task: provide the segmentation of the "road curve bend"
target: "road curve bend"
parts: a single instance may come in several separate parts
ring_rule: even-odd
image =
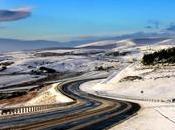
[[[22,129],[29,130],[47,129],[48,130],[52,129],[57,130],[100,130],[107,129],[131,117],[135,115],[140,108],[138,104],[130,102],[111,99],[100,97],[84,92],[79,89],[80,84],[95,79],[77,79],[75,80],[67,81],[62,83],[58,88],[59,91],[76,101],[76,103],[70,106],[60,110],[61,109],[57,110],[56,109],[51,111],[43,112],[28,115],[24,115],[0,120],[0,129],[9,129],[18,130]]]

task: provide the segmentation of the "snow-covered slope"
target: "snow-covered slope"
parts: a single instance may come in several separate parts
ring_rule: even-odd
[[[78,46],[76,47],[79,48],[91,48],[106,49],[112,49],[120,47],[130,47],[135,45],[135,43],[130,40],[123,40],[119,41],[113,40],[107,40],[105,41],[100,41],[91,43]]]
[[[0,72],[0,74],[4,74],[24,72],[30,72],[30,71],[42,66],[52,68],[58,71],[64,72],[65,71],[91,71],[95,69],[95,66],[99,66],[101,64],[105,64],[108,66],[115,66],[119,64],[115,62],[117,61],[121,63],[132,62],[136,60],[139,60],[143,55],[143,53],[145,53],[159,49],[167,47],[167,48],[173,46],[168,44],[169,43],[174,43],[174,39],[156,38],[144,38],[140,39],[136,39],[114,40],[107,40],[95,42],[78,46],[74,50],[73,48],[69,49],[59,49],[45,50],[29,51],[25,52],[25,51],[16,52],[2,53],[0,56],[0,63],[3,62],[14,62],[14,64],[8,66],[6,70]],[[113,52],[126,53],[125,55],[109,57],[104,58],[105,54],[109,52]],[[102,54],[103,55],[98,55],[98,54]]]
[[[175,45],[175,39],[166,39],[157,43],[155,44],[158,45]]]
[[[172,101],[174,98],[175,86],[174,88],[175,78],[175,66],[171,65],[144,66],[140,63],[136,63],[130,65],[122,70],[113,74],[109,78],[102,80],[98,80],[87,82],[81,85],[80,89],[89,93],[110,98],[130,101],[141,104],[141,110],[133,117],[127,120],[122,123],[110,128],[110,130],[165,130],[163,129],[174,130],[175,128],[175,123],[174,125],[175,117],[175,105]],[[136,77],[140,77],[133,80],[127,77]],[[124,79],[126,80],[121,80]]]
[[[27,106],[30,105],[43,105],[48,104],[63,103],[72,102],[73,100],[68,97],[64,95],[55,88],[60,84],[57,83],[55,84],[54,84],[50,86],[47,87],[50,87],[46,90],[42,92],[34,98],[24,104]]]
[[[74,72],[91,71],[95,69],[96,66],[99,66],[104,64],[106,66],[115,66],[118,64],[114,62],[110,62],[107,60],[103,60],[105,59],[99,60],[97,57],[99,53],[103,53],[104,51],[96,49],[56,49],[54,50],[42,50],[23,52],[25,51],[18,52],[14,52],[4,53],[0,55],[0,64],[6,62],[12,62],[12,64],[8,66],[5,70],[0,72],[0,74],[4,74],[21,73],[31,72],[31,70],[35,70],[39,68],[40,67],[46,67],[54,69],[59,72],[66,72],[64,71]]]
[[[175,86],[174,88],[175,76],[175,67],[173,66],[161,66],[149,67],[145,67],[139,64],[133,64],[135,65],[131,65],[118,73],[110,79],[106,80],[95,85],[93,89],[95,89],[106,92],[107,91],[113,95],[120,95],[129,96],[135,98],[144,98],[153,99],[151,98],[158,99],[166,100],[170,99],[170,100],[174,98]]]
[[[149,38],[142,38],[132,39],[116,40],[112,40],[100,41],[86,44],[78,46],[76,47],[79,48],[93,48],[108,49],[124,47],[126,48],[129,47],[144,45],[162,44],[164,45],[171,44],[169,45],[174,44],[175,44],[174,39],[160,38],[151,38],[147,37]]]

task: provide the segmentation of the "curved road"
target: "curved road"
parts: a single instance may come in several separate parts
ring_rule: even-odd
[[[87,81],[91,80],[93,79],[83,79],[81,80],[77,80],[65,82],[60,85],[58,89],[64,94],[75,100],[76,102],[75,104],[68,106],[67,106],[63,109],[55,110],[57,109],[50,111],[41,113],[12,117],[8,119],[1,119],[0,122],[0,129],[14,129],[12,130],[19,129],[26,129],[24,130],[31,129],[36,129],[34,130],[41,129],[68,130],[66,129],[75,130],[100,130],[109,128],[114,125],[123,121],[132,116],[140,109],[139,105],[134,103],[116,100],[99,97],[89,94],[86,93],[80,90],[79,87],[80,84]]]

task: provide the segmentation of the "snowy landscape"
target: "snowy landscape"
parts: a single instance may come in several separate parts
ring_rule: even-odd
[[[160,40],[160,38],[146,38],[142,39],[135,39],[113,40],[101,41],[80,45],[73,48],[65,49],[50,49],[38,50],[1,53],[0,60],[1,69],[0,74],[0,85],[1,91],[10,91],[14,92],[19,90],[27,92],[22,96],[29,95],[32,90],[36,92],[31,98],[31,96],[19,103],[12,100],[3,102],[1,102],[1,108],[37,105],[72,102],[73,100],[55,89],[59,84],[48,85],[36,90],[39,86],[38,81],[47,80],[48,76],[53,74],[57,75],[66,75],[71,73],[72,75],[89,74],[98,76],[99,75],[106,75],[108,78],[95,80],[84,83],[80,86],[81,90],[95,95],[115,99],[134,102],[141,105],[141,110],[134,116],[120,124],[109,129],[114,130],[116,129],[121,130],[150,130],[154,129],[158,130],[162,130],[166,129],[171,130],[175,129],[175,117],[173,116],[175,111],[175,103],[174,105],[175,97],[174,93],[175,91],[174,85],[175,79],[175,65],[167,63],[158,63],[154,65],[144,65],[142,61],[145,54],[150,54],[165,49],[173,48],[175,44],[172,44],[173,39],[166,39]],[[31,85],[27,83],[35,83],[35,85]],[[164,126],[158,125],[164,122]],[[2,95],[1,100],[5,100]],[[51,81],[58,79],[54,78]],[[17,100],[19,98],[14,96]]]
[[[0,130],[175,130],[175,14],[175,1],[171,1],[161,0],[157,1],[149,0],[144,1],[140,0],[59,0],[52,1],[48,0],[0,0]]]

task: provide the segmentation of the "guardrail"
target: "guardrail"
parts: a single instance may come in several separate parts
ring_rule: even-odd
[[[49,110],[51,109],[63,107],[68,105],[72,105],[72,104],[76,103],[76,99],[75,101],[74,98],[72,102],[64,103],[54,104],[38,105],[29,106],[17,107],[1,108],[0,109],[0,117],[2,116],[6,116],[17,115],[31,113],[37,112],[41,112],[45,110]],[[55,88],[58,91],[62,89],[59,89],[60,84],[59,86],[58,84]],[[62,93],[61,90],[60,92]]]
[[[65,106],[74,104],[76,103],[76,99],[75,99],[70,95],[69,95],[66,93],[61,89],[60,88],[59,86],[62,86],[63,84],[72,82],[76,80],[80,79],[80,77],[76,77],[76,78],[71,79],[73,80],[65,81],[61,83],[57,86],[55,88],[56,90],[61,92],[63,94],[71,98],[73,101],[71,102],[59,104],[56,104],[42,105],[29,106],[19,107],[4,108],[0,108],[0,117],[2,116],[6,116],[17,115],[37,112],[42,112],[42,111],[56,108]],[[83,77],[82,75],[81,79],[82,81],[85,77],[86,80],[86,76]],[[88,79],[92,79],[94,78],[90,78]]]
[[[59,104],[55,104],[43,105],[29,106],[19,107],[3,108],[0,109],[0,116],[15,115],[24,114],[26,113],[39,112],[46,110],[52,109],[60,107],[63,107],[67,105],[70,105],[76,102],[73,102],[75,101],[67,103]]]
[[[145,101],[150,102],[159,102],[170,103],[174,103],[174,100],[172,99],[156,99],[152,98],[151,100],[151,98],[147,98],[137,97],[132,96],[118,95],[110,93],[108,95],[107,92],[101,91],[96,91],[95,93],[98,95],[111,97],[116,98],[126,99],[131,100]]]

